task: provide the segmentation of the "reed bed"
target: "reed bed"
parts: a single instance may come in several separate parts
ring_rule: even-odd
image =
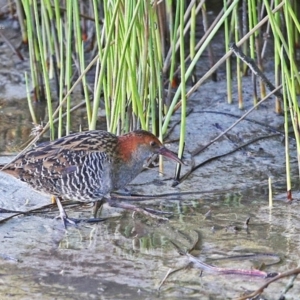
[[[218,68],[226,63],[227,97],[228,103],[237,103],[241,110],[243,107],[243,76],[252,74],[247,65],[237,57],[234,64],[229,45],[233,41],[264,73],[264,58],[271,53],[274,57],[274,86],[283,84],[282,99],[276,98],[275,112],[281,113],[283,107],[286,123],[291,120],[297,142],[298,154],[300,150],[298,127],[299,119],[298,97],[299,87],[298,61],[296,56],[299,45],[299,1],[261,0],[241,1],[237,0],[219,1],[220,8],[214,20],[208,17],[210,1],[189,1],[171,0],[167,1],[117,0],[64,1],[52,0],[39,1],[18,0],[16,6],[24,41],[28,40],[31,69],[30,81],[35,93],[35,101],[45,101],[47,105],[47,125],[43,128],[50,128],[50,138],[59,137],[72,131],[72,111],[80,106],[85,108],[88,129],[96,129],[100,110],[105,112],[107,130],[119,134],[138,128],[150,130],[162,139],[167,132],[173,115],[180,108],[181,122],[179,157],[183,153],[185,137],[186,117],[189,97],[209,78],[218,79]],[[224,56],[216,62],[211,46],[214,37],[223,31],[224,41]],[[253,99],[254,105],[267,94],[264,82],[259,79],[259,91],[257,91],[256,77],[253,75]],[[210,66],[203,75],[198,76],[196,69],[205,54],[208,58]],[[81,91],[83,101],[79,104],[73,102],[71,91]],[[237,81],[238,99],[233,99],[232,92],[233,80]],[[288,139],[286,139],[286,154],[288,166]],[[40,121],[33,115],[34,122]]]

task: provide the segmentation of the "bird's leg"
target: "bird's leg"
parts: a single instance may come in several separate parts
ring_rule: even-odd
[[[52,204],[56,203],[56,198],[53,194],[51,197],[51,202]]]
[[[92,223],[93,223],[101,222],[107,219],[103,218],[99,218],[83,219],[69,218],[60,201],[59,197],[57,197],[56,200],[57,205],[60,213],[59,217],[61,218],[65,229],[67,228],[67,224],[76,225],[81,222]]]
[[[95,218],[97,218],[97,215],[101,213],[102,208],[105,201],[103,197],[101,200],[97,201],[94,202],[92,212],[92,216]]]
[[[144,209],[124,202],[120,202],[120,200],[115,200],[109,197],[108,196],[107,200],[110,206],[124,209],[128,210],[132,210],[132,211],[141,213],[152,218],[154,218],[162,220],[169,220],[168,218],[156,215],[157,214],[162,214],[165,212],[158,211],[151,209],[146,208]]]
[[[73,220],[69,219],[66,212],[63,207],[59,198],[60,197],[56,197],[56,202],[60,213],[59,217],[60,217],[63,223],[65,230],[67,227],[67,223],[69,223],[73,225],[77,225],[76,224]]]

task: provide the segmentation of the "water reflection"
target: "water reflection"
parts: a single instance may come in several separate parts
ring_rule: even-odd
[[[215,201],[213,196],[202,196],[201,201],[197,203],[188,199],[182,200],[180,212],[178,209],[178,200],[163,199],[157,202],[153,201],[146,205],[157,209],[163,207],[169,211],[173,211],[174,215],[169,222],[159,222],[135,213],[134,219],[130,212],[118,210],[119,215],[98,224],[82,224],[77,227],[71,227],[65,232],[60,221],[39,216],[21,217],[1,225],[2,232],[11,232],[0,245],[0,252],[24,261],[17,264],[17,268],[7,269],[5,281],[25,270],[29,270],[29,277],[35,278],[37,272],[43,272],[39,286],[43,286],[44,293],[49,294],[61,292],[61,282],[65,282],[72,289],[83,295],[87,290],[78,283],[90,277],[103,288],[103,291],[92,289],[96,293],[108,293],[109,297],[121,295],[125,293],[135,298],[138,290],[147,295],[157,292],[157,288],[169,269],[176,269],[188,264],[187,258],[179,254],[170,241],[174,242],[184,249],[189,249],[195,240],[195,232],[201,234],[196,254],[203,260],[253,253],[273,253],[284,257],[279,265],[267,267],[266,271],[280,272],[294,265],[293,262],[297,261],[300,240],[297,234],[300,222],[298,214],[291,205],[276,201],[271,211],[266,204],[264,199],[256,197],[254,202],[251,196],[256,192],[243,193],[242,201],[227,203],[228,195],[218,196],[221,201]],[[178,297],[181,293],[188,296],[217,295],[215,299],[221,299],[220,294],[227,297],[236,296],[241,292],[241,285],[254,289],[263,279],[251,278],[251,279],[233,275],[222,276],[205,272],[199,278],[200,270],[190,266],[171,275],[160,288],[161,297]],[[244,259],[236,261],[231,260],[212,262],[218,266],[229,268],[250,269],[257,266],[261,261]],[[90,208],[80,208],[80,212],[75,209],[69,210],[69,216],[90,218]],[[245,228],[245,220],[250,216],[249,228]],[[7,266],[8,262],[0,259],[0,266]],[[279,286],[269,287],[268,291],[277,291]],[[205,217],[208,210],[212,211],[210,217]],[[27,281],[29,291],[34,287]],[[223,288],[216,291],[216,283]],[[67,291],[61,295],[68,295]]]

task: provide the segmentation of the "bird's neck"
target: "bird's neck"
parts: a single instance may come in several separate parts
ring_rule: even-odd
[[[113,177],[114,189],[118,189],[122,188],[132,181],[138,174],[142,171],[144,162],[147,157],[149,157],[149,153],[145,153],[142,148],[136,140],[127,136],[123,136],[119,138],[118,144],[116,150],[117,151],[116,156],[116,160],[114,161],[115,165],[114,170],[112,176]]]
[[[117,151],[119,157],[124,163],[129,162],[133,159],[134,153],[138,149],[138,145],[137,141],[130,136],[126,135],[122,136],[119,136],[118,139]]]

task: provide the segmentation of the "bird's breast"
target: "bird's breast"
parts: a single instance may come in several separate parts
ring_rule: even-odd
[[[112,184],[114,188],[114,190],[121,189],[123,188],[128,184],[142,171],[143,167],[143,162],[130,161],[129,163],[124,163],[115,164],[113,168],[112,175]]]

